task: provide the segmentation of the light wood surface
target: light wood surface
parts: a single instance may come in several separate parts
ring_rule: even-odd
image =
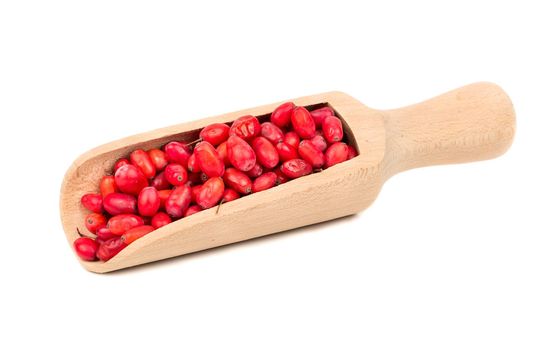
[[[290,100],[300,105],[330,104],[347,124],[346,133],[358,148],[360,156],[325,170],[222,205],[217,214],[215,209],[206,210],[163,227],[134,242],[106,263],[79,261],[89,271],[102,273],[224,245],[361,212],[375,200],[384,181],[398,172],[417,167],[489,159],[502,154],[512,143],[515,127],[514,111],[510,100],[503,90],[496,85],[488,83],[476,83],[450,92],[425,102],[400,109],[384,111],[371,109],[344,93],[332,92]],[[80,156],[67,171],[61,190],[60,205],[62,223],[70,246],[77,237],[77,228],[84,230],[85,209],[80,205],[80,197],[87,192],[97,191],[100,178],[111,169],[116,159],[124,157],[137,148],[148,149],[161,146],[171,140],[191,141],[197,138],[199,130],[210,123],[231,121],[245,114],[260,116],[269,115],[281,102],[164,128],[118,140],[96,148]]]

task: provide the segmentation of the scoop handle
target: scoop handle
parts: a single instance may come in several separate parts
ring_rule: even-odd
[[[513,140],[515,131],[515,113],[511,100],[503,90],[495,84],[482,82],[462,87],[421,103],[398,109],[383,111],[386,128],[386,168],[388,177],[408,169],[432,165],[459,163],[490,159],[503,154],[510,146]]]

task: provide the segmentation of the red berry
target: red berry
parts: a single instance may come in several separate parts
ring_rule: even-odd
[[[88,237],[78,237],[74,242],[74,248],[78,256],[83,260],[87,261],[91,261],[96,260],[96,254],[100,245],[94,240]]]
[[[228,188],[227,187],[224,191],[223,199],[223,203],[229,202],[237,199],[241,197],[240,196],[235,190]]]
[[[185,217],[192,215],[203,210],[204,209],[200,206],[196,204],[193,205],[192,205],[186,210]]]
[[[229,137],[227,144],[228,159],[233,166],[239,170],[244,171],[248,171],[254,167],[256,162],[256,155],[254,151],[246,141],[241,138],[234,135]]]
[[[111,215],[126,214],[132,214],[136,212],[136,208],[137,202],[134,196],[128,194],[122,193],[112,193],[105,197],[103,201],[103,205],[105,210]]]
[[[310,140],[320,151],[324,152],[325,151],[327,147],[327,143],[325,139],[322,135],[317,134]]]
[[[185,184],[188,180],[188,174],[185,168],[180,164],[172,163],[167,165],[164,171],[166,180],[174,186],[179,186]]]
[[[140,226],[144,225],[144,221],[140,216],[133,214],[121,214],[111,217],[108,222],[107,226],[111,232],[116,235],[121,235],[130,229],[134,227]]]
[[[274,172],[277,176],[276,182],[278,186],[279,185],[285,183],[290,180],[289,179],[280,169],[281,168],[277,168],[273,170],[275,171]]]
[[[163,170],[168,163],[167,157],[166,153],[159,149],[152,149],[147,152],[150,158],[150,159],[157,171],[159,171]]]
[[[290,102],[286,102],[277,107],[272,113],[270,118],[272,123],[279,127],[283,127],[287,126],[290,122],[291,116],[293,111],[295,107],[294,103]]]
[[[325,157],[322,151],[319,150],[311,141],[307,140],[303,140],[300,144],[298,150],[300,157],[306,161],[314,168],[321,168],[325,163]]]
[[[171,217],[175,218],[179,218],[183,216],[191,201],[192,197],[192,192],[189,186],[185,185],[181,185],[173,190],[165,202],[165,207],[166,211]]]
[[[127,246],[121,237],[117,237],[108,240],[101,244],[98,250],[96,255],[100,260],[105,262],[109,260],[116,255],[123,249]]]
[[[124,165],[130,164],[129,160],[125,158],[121,158],[115,162],[115,164],[113,168],[113,174],[119,168]]]
[[[156,169],[149,156],[148,153],[142,150],[134,150],[130,155],[130,159],[131,163],[139,168],[142,172],[146,178],[153,178],[156,173]]]
[[[129,245],[130,244],[136,240],[142,237],[155,230],[156,229],[152,226],[148,225],[142,225],[144,226],[139,226],[131,229],[124,233],[121,237],[125,244]]]
[[[153,187],[147,187],[142,189],[138,196],[137,204],[138,210],[140,215],[145,216],[151,216],[155,215],[158,211],[160,207],[160,199],[158,191]]]
[[[151,221],[151,225],[156,229],[157,229],[168,224],[172,222],[172,220],[169,215],[163,212],[158,212],[152,217]]]
[[[223,178],[227,186],[230,187],[240,194],[245,195],[251,193],[252,189],[252,182],[250,178],[244,173],[235,168],[229,168],[225,170]]]
[[[83,195],[81,199],[81,204],[87,209],[93,212],[97,213],[101,213],[103,209],[102,204],[103,203],[102,196],[101,194],[89,193],[84,195]]]
[[[160,208],[163,209],[165,208],[165,203],[166,201],[169,197],[172,191],[173,190],[167,189],[169,190],[158,190],[158,194],[160,199]]]
[[[180,164],[186,168],[189,157],[192,153],[188,145],[176,141],[172,141],[165,145],[164,148],[168,161]]]
[[[196,160],[195,153],[191,153],[193,154],[189,157],[187,168],[187,170],[190,172],[197,173],[201,171],[201,169],[199,165]]]
[[[273,168],[277,165],[280,160],[279,155],[276,149],[272,143],[267,139],[263,137],[255,137],[252,142],[252,147],[255,152],[257,161],[261,165],[266,168]]]
[[[163,171],[159,173],[152,179],[151,184],[151,186],[156,188],[158,190],[164,190],[168,189],[172,186],[171,185],[167,180],[165,176],[165,172]]]
[[[261,125],[256,117],[249,115],[241,117],[234,121],[230,129],[229,135],[235,135],[243,139],[247,140],[259,135],[261,129]]]
[[[310,164],[305,161],[301,159],[294,159],[285,162],[281,165],[280,169],[288,178],[292,179],[307,175],[312,172],[312,168]]]
[[[284,143],[288,144],[294,148],[295,149],[297,149],[299,145],[300,141],[300,137],[299,136],[296,132],[292,131],[288,132],[284,135]]]
[[[284,162],[288,160],[299,158],[299,156],[296,148],[295,148],[289,144],[284,142],[279,142],[276,146],[277,151],[279,155],[281,161]]]
[[[86,216],[85,221],[85,226],[91,233],[95,233],[99,228],[104,226],[108,223],[104,215],[97,213],[91,213]]]
[[[124,165],[115,172],[114,179],[116,186],[123,192],[129,194],[137,195],[141,189],[148,186],[148,182],[145,176],[139,168],[133,165]]]
[[[330,167],[336,164],[343,162],[347,160],[349,151],[347,145],[341,142],[338,142],[333,144],[326,150],[325,155],[325,166]]]
[[[296,107],[293,111],[291,118],[292,125],[294,130],[300,138],[306,139],[310,139],[314,137],[316,133],[316,128],[315,123],[309,111],[302,107]]]
[[[203,208],[206,209],[212,207],[218,203],[221,199],[223,195],[224,191],[224,183],[221,177],[212,177],[207,181],[203,184],[201,190],[196,198],[196,202]]]
[[[222,143],[216,148],[216,150],[220,158],[223,162],[225,167],[229,166],[230,164],[227,153],[227,141]]]
[[[211,124],[202,129],[200,133],[200,138],[203,140],[208,142],[214,146],[217,146],[222,143],[226,141],[229,135],[230,129],[228,125],[221,123],[214,123],[216,124]]]
[[[245,173],[251,178],[255,178],[259,176],[263,173],[263,169],[262,166],[257,163],[256,163],[253,168],[246,172]]]
[[[343,136],[343,130],[342,123],[340,119],[334,116],[329,116],[323,120],[322,129],[326,140],[330,143],[338,142],[342,140]]]
[[[191,201],[192,202],[196,202],[196,199],[200,192],[202,188],[202,185],[198,185],[191,187],[192,196]]]
[[[108,194],[112,193],[117,192],[118,189],[115,180],[114,176],[105,176],[101,179],[100,184],[100,192],[102,196],[102,198],[105,198]]]
[[[324,107],[311,111],[311,114],[317,127],[321,126],[323,122],[324,119],[329,116],[333,116],[334,115],[334,111],[329,107]]]
[[[223,161],[220,158],[215,148],[209,143],[205,141],[201,141],[203,142],[198,143],[194,150],[195,159],[199,166],[202,172],[204,173],[209,177],[218,177],[222,176],[225,168]]]
[[[277,174],[271,171],[263,174],[254,180],[252,188],[252,192],[254,193],[269,189],[275,186],[277,182]]]
[[[96,232],[97,237],[103,241],[105,241],[111,238],[116,237],[116,235],[111,232],[109,228],[104,226],[104,227],[99,228]]]
[[[274,144],[283,141],[284,137],[284,134],[282,130],[274,124],[270,122],[266,122],[262,124],[261,125],[261,136],[265,137],[266,138]]]

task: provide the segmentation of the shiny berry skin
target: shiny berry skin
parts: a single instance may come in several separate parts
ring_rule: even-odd
[[[147,152],[152,163],[157,171],[161,171],[162,170],[166,167],[168,163],[167,156],[165,152],[159,149],[152,149]]]
[[[225,167],[228,167],[230,164],[227,153],[227,141],[222,143],[216,148],[216,150],[220,158],[223,162]]]
[[[174,186],[179,186],[185,184],[188,180],[188,174],[184,166],[180,164],[175,163],[171,163],[166,166],[164,171],[165,175],[165,179]]]
[[[97,229],[101,228],[107,224],[107,221],[104,215],[97,213],[91,213],[86,216],[85,221],[85,227],[92,233],[96,233]]]
[[[130,229],[134,227],[140,226],[144,225],[144,221],[140,216],[133,214],[119,214],[121,215],[116,215],[110,218],[107,224],[107,226],[111,232],[116,235],[121,235]]]
[[[217,146],[227,140],[229,136],[230,128],[228,125],[221,123],[215,123],[207,126],[201,130],[200,135],[201,139],[208,142],[214,146]]]
[[[165,172],[163,171],[159,173],[151,180],[151,181],[150,185],[158,190],[163,190],[168,189],[172,186],[171,185],[167,180],[165,177]]]
[[[169,196],[165,202],[165,208],[167,213],[173,218],[179,218],[183,216],[191,201],[192,197],[192,192],[189,186],[185,185],[181,185],[174,189]]]
[[[100,245],[94,240],[88,237],[79,237],[74,241],[73,245],[76,252],[80,259],[87,261],[92,261],[96,260],[96,254]]]
[[[289,144],[284,142],[281,142],[276,145],[276,149],[279,155],[280,161],[284,162],[288,160],[299,158],[299,156],[296,148],[295,148]]]
[[[246,172],[245,173],[251,178],[255,178],[259,176],[263,173],[263,167],[257,163],[256,163],[253,168]]]
[[[105,210],[108,213],[112,215],[125,214],[132,214],[136,213],[136,209],[137,201],[135,197],[131,195],[123,193],[113,193],[106,196],[103,200],[103,206]]]
[[[165,145],[164,148],[167,158],[169,162],[177,163],[182,165],[186,168],[188,160],[191,153],[190,147],[183,143],[172,141]]]
[[[300,141],[300,137],[299,136],[296,132],[292,131],[291,132],[287,132],[284,136],[284,143],[286,143],[293,147],[293,148],[297,149],[299,145]]]
[[[270,119],[273,124],[279,127],[283,127],[287,126],[290,122],[292,113],[295,107],[294,103],[290,102],[286,102],[277,107],[272,113]]]
[[[343,137],[343,130],[342,123],[340,119],[334,116],[330,116],[325,118],[322,125],[323,134],[328,143],[332,143],[341,141]]]
[[[194,150],[195,159],[199,166],[202,172],[206,174],[209,178],[212,177],[220,177],[224,174],[225,167],[223,162],[219,156],[215,148],[209,143],[205,141],[201,141],[203,142],[198,143]]]
[[[243,139],[248,140],[256,136],[258,136],[261,130],[261,125],[256,117],[249,115],[241,117],[234,121],[230,129],[229,136],[235,135]]]
[[[302,107],[296,107],[293,111],[291,118],[291,122],[294,130],[300,138],[305,139],[309,139],[313,138],[316,134],[316,128],[315,123],[309,111]]]
[[[137,206],[139,214],[143,216],[151,216],[155,215],[158,211],[160,207],[160,199],[159,194],[156,188],[152,187],[147,187],[142,189],[138,196],[137,202]]]
[[[252,192],[254,193],[266,190],[275,186],[277,182],[277,174],[271,171],[263,174],[254,180],[252,188]]]
[[[251,144],[254,151],[256,155],[257,162],[262,166],[266,168],[274,168],[278,164],[280,160],[278,152],[272,143],[267,139],[263,137],[257,137],[253,139]]]
[[[192,215],[203,210],[204,209],[200,206],[196,204],[195,204],[193,205],[192,205],[186,210],[185,217]]]
[[[141,189],[148,186],[148,180],[139,168],[133,165],[124,165],[115,172],[114,179],[116,185],[120,191],[129,194],[137,195]]]
[[[200,192],[202,188],[202,185],[196,185],[191,187],[191,191],[192,195],[191,202],[194,203],[196,202],[196,199]]]
[[[357,156],[358,154],[356,150],[353,146],[349,145],[348,146],[348,155],[347,160],[351,159]]]
[[[169,189],[167,190],[158,190],[158,194],[160,199],[160,209],[164,209],[166,200],[167,200],[172,192],[173,191]]]
[[[322,124],[324,119],[329,116],[333,116],[334,112],[332,108],[328,107],[324,107],[311,111],[311,114],[317,127],[320,127]]]
[[[121,237],[116,237],[108,240],[101,244],[96,254],[99,259],[100,260],[105,262],[109,260],[118,254],[122,250],[127,246]]]
[[[281,168],[276,168],[275,170],[274,168],[274,172],[277,176],[276,183],[278,185],[285,183],[289,181],[289,178],[279,169]]]
[[[151,221],[151,225],[156,229],[157,229],[168,224],[172,222],[172,220],[169,215],[163,212],[158,212],[152,217]]]
[[[221,177],[212,177],[202,185],[201,190],[196,197],[196,201],[198,205],[205,209],[215,206],[222,198],[225,188],[224,183]]]
[[[261,124],[261,135],[273,143],[273,144],[277,144],[278,142],[282,142],[284,138],[284,134],[282,130],[278,127],[272,123],[268,122],[264,122],[266,123]]]
[[[223,203],[229,202],[237,199],[240,198],[240,195],[234,190],[230,188],[226,188],[224,191],[223,199]]]
[[[341,142],[337,142],[329,146],[325,153],[325,166],[330,167],[336,164],[343,162],[347,160],[349,151],[347,145]]]
[[[228,158],[231,164],[236,168],[241,171],[248,171],[254,167],[256,163],[256,155],[254,151],[248,143],[241,138],[234,135],[230,136],[227,142],[227,146]]]
[[[325,157],[324,153],[317,148],[311,141],[307,140],[303,140],[300,144],[298,150],[300,157],[306,161],[314,168],[322,168],[325,163]]]
[[[156,169],[149,156],[148,153],[142,150],[134,150],[130,155],[130,160],[132,164],[136,166],[141,170],[145,177],[150,179],[154,177],[156,173]]]
[[[121,237],[125,244],[129,245],[130,244],[136,240],[142,237],[155,230],[156,229],[152,226],[148,225],[142,225],[144,226],[139,226],[131,229],[125,232]]]
[[[130,164],[130,162],[129,160],[125,158],[120,158],[122,159],[117,160],[114,165],[113,169],[113,173],[117,171],[116,170],[122,166],[128,164]]]
[[[188,162],[187,169],[189,172],[198,173],[202,170],[196,160],[195,153],[191,153],[193,154],[189,157]]]
[[[104,227],[99,228],[96,232],[97,237],[103,241],[105,241],[111,238],[116,237],[116,235],[111,232],[109,228],[104,226]]]
[[[235,168],[228,168],[225,172],[223,178],[227,186],[233,189],[241,195],[245,195],[251,193],[252,189],[252,182],[250,178],[244,173]]]
[[[294,159],[285,162],[281,165],[280,169],[284,175],[291,179],[293,179],[310,174],[312,171],[311,165],[307,162],[301,159]]]
[[[323,136],[318,134],[317,134],[310,140],[320,151],[324,152],[326,150],[327,146],[327,142]]]
[[[89,193],[84,195],[83,195],[81,199],[81,204],[87,209],[95,213],[101,213],[103,209],[102,203],[103,204],[102,194]]]
[[[113,193],[118,191],[117,185],[116,185],[114,176],[105,176],[101,179],[100,184],[100,192],[102,196],[102,198],[106,197],[108,194]]]

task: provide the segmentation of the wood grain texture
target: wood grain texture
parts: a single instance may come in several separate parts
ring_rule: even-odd
[[[359,149],[359,156],[318,173],[294,180],[282,185],[222,205],[218,214],[214,209],[207,210],[167,225],[134,242],[106,263],[79,261],[90,271],[102,273],[237,242],[360,212],[374,201],[384,181],[397,172],[421,166],[487,159],[503,153],[513,140],[515,120],[512,105],[506,94],[498,86],[488,83],[478,83],[448,93],[426,102],[401,109],[386,111],[370,109],[351,97],[341,92],[332,92],[290,100],[299,105],[331,104],[346,124],[346,133]],[[122,139],[96,148],[80,156],[67,171],[61,190],[60,207],[63,226],[70,245],[78,237],[76,228],[84,229],[85,210],[80,203],[80,197],[87,192],[97,191],[100,178],[111,169],[116,159],[124,157],[137,148],[148,149],[161,146],[171,140],[191,141],[196,138],[199,130],[210,123],[230,122],[243,115],[249,114],[260,116],[270,114],[281,102],[164,128]]]

